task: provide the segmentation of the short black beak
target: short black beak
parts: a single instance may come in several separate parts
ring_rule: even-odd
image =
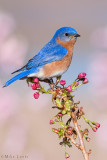
[[[75,34],[74,37],[80,37],[80,35],[79,34]]]

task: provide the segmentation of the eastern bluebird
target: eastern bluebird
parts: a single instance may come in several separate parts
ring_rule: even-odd
[[[20,69],[19,69],[12,73],[21,72],[5,83],[3,87],[5,87],[9,85],[17,80],[30,77],[36,77],[40,79],[40,80],[44,80],[48,79],[52,80],[53,77],[58,77],[62,75],[68,68],[70,65],[72,58],[73,52],[73,48],[75,43],[77,39],[77,37],[81,37],[80,36],[74,28],[68,27],[63,27],[59,29],[58,29],[52,39],[36,54],[33,58],[29,60],[27,64]]]

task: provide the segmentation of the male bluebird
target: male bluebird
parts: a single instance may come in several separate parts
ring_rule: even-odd
[[[11,79],[5,83],[3,87],[5,87],[9,85],[17,80],[30,77],[36,77],[40,79],[40,80],[44,80],[49,79],[47,80],[52,80],[53,77],[58,77],[62,75],[68,68],[70,65],[72,58],[73,52],[73,48],[75,43],[77,39],[77,37],[80,37],[76,30],[70,27],[63,27],[59,29],[58,29],[52,39],[36,54],[33,58],[29,60],[27,64],[20,69],[19,69],[12,73],[21,72],[15,76]]]

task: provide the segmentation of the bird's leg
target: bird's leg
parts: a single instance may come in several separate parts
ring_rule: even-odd
[[[50,80],[49,78],[49,83],[52,84],[54,84],[54,82],[52,78]]]
[[[61,78],[61,76],[59,76],[56,78],[56,82],[55,85],[59,85],[58,84]]]
[[[54,83],[52,78],[48,79],[41,80],[39,79],[41,82],[44,82],[49,84],[52,90],[54,89]]]
[[[61,76],[57,76],[59,77],[56,77],[55,87],[58,88],[59,88],[58,85],[59,82],[61,78]]]
[[[45,79],[43,80],[39,79],[39,81],[51,84],[55,83],[53,81],[53,79]]]
[[[49,84],[53,91],[54,87],[54,82],[52,78],[49,78],[51,79],[47,79],[49,80]]]

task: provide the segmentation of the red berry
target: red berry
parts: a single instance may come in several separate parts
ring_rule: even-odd
[[[58,117],[62,117],[62,113],[58,113],[57,116]]]
[[[82,83],[84,84],[88,83],[88,79],[86,78],[85,77]]]
[[[36,90],[36,86],[35,83],[32,83],[31,86],[33,90]]]
[[[54,121],[52,120],[50,120],[50,124],[54,124]]]
[[[94,127],[91,129],[95,132],[96,132],[98,128]]]
[[[36,88],[40,88],[40,84],[36,83],[38,84],[34,84],[36,85]]]
[[[86,138],[86,139],[88,143],[91,139],[89,137]]]
[[[89,130],[88,129],[84,129],[86,130],[84,131],[87,136],[88,136]]]
[[[85,78],[86,74],[86,73],[83,72],[78,75],[78,79],[82,79]]]
[[[83,111],[83,107],[80,107],[80,111]]]
[[[58,133],[58,129],[52,128],[52,130],[54,133]]]
[[[66,81],[65,80],[61,80],[60,83],[63,87],[66,83]]]
[[[36,83],[40,82],[39,81],[38,78],[35,78],[34,81]]]
[[[66,160],[67,159],[71,156],[67,153],[65,155]]]
[[[39,93],[37,92],[34,93],[34,98],[37,99],[39,98]]]
[[[89,132],[89,130],[87,129],[84,130],[87,132]]]
[[[66,90],[70,92],[72,91],[71,86],[70,84],[67,88],[66,86]]]
[[[98,123],[96,123],[96,127],[99,128],[100,126],[100,124]]]

